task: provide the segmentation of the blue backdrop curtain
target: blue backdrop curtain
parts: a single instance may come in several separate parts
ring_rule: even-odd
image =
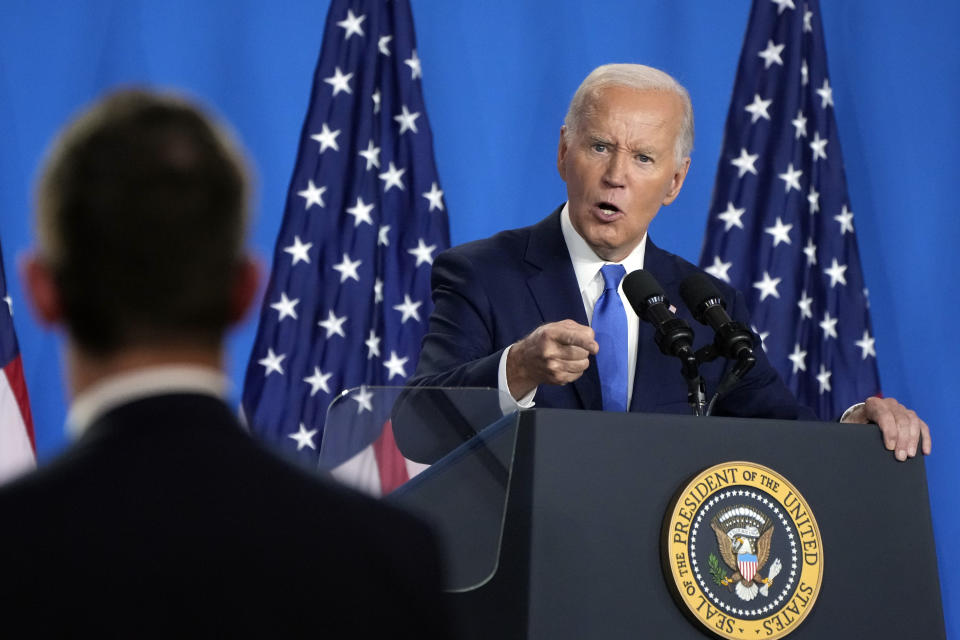
[[[485,2],[413,0],[425,97],[435,138],[436,157],[455,244],[534,222],[565,199],[555,166],[557,137],[565,107],[580,80],[593,66],[612,61],[641,62],[666,69],[689,88],[695,108],[697,136],[691,171],[679,200],[659,214],[650,232],[657,242],[696,263],[699,254],[729,101],[750,1],[638,0],[489,0]],[[298,0],[270,3],[249,0],[36,2],[4,0],[0,7],[0,227],[23,360],[32,401],[41,463],[66,446],[62,425],[66,408],[57,349],[60,337],[39,327],[27,310],[14,262],[33,241],[29,217],[36,169],[53,134],[72,113],[108,88],[131,84],[176,87],[202,99],[230,121],[243,140],[258,173],[252,241],[266,265],[271,257],[329,2]],[[953,0],[912,3],[871,0],[823,2],[823,18],[836,114],[867,285],[869,289],[883,391],[917,410],[933,427],[935,452],[927,461],[947,626],[951,637],[960,638],[960,566],[958,504],[960,437],[952,419],[958,290],[960,219],[951,203],[960,167],[960,126],[954,112],[960,101],[960,5]],[[238,394],[255,329],[252,316],[230,340],[230,371]]]

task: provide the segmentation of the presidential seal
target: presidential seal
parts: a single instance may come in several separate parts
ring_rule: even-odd
[[[782,638],[795,630],[812,608],[820,591],[823,567],[823,554],[820,532],[809,506],[793,485],[773,470],[753,462],[727,462],[704,470],[679,491],[665,517],[662,538],[663,566],[668,585],[681,607],[708,630],[722,638],[755,640]]]

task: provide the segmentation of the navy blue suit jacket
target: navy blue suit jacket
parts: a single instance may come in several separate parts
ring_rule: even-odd
[[[219,637],[380,637],[392,635],[443,638],[449,635],[440,592],[441,567],[436,541],[425,525],[399,510],[307,475],[266,451],[247,435],[225,403],[206,395],[174,394],[149,397],[115,408],[96,421],[60,458],[0,489],[0,614],[9,627],[27,629],[37,637],[176,637],[181,635]]]
[[[540,325],[567,319],[588,325],[579,288],[560,225],[560,208],[534,226],[501,232],[492,237],[458,246],[438,255],[433,266],[432,281],[434,308],[422,347],[419,363],[411,384],[419,386],[497,387],[498,364],[504,349]],[[655,344],[653,327],[641,321],[634,383],[630,411],[690,414],[686,384],[681,375],[679,359],[662,355]],[[714,415],[791,419],[815,417],[808,409],[799,405],[768,361],[762,349],[757,348],[757,366],[718,402]],[[652,273],[678,308],[677,315],[685,319],[696,332],[695,349],[712,341],[712,330],[695,322],[680,302],[679,283],[700,268],[659,248],[648,237],[643,268]],[[536,407],[602,409],[601,387],[594,358],[581,378],[568,385],[540,385],[535,396]],[[743,295],[725,283],[714,279],[726,302],[728,312],[736,320],[749,324],[749,315]],[[701,367],[709,396],[716,390],[727,362],[720,359]]]

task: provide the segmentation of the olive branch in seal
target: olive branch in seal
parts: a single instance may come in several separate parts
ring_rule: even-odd
[[[725,572],[720,564],[719,560],[715,554],[710,553],[708,561],[711,577],[715,584],[722,586],[728,583],[726,570]]]

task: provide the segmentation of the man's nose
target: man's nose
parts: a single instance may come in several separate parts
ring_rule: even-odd
[[[627,160],[626,154],[616,150],[609,157],[603,176],[603,180],[606,186],[611,187],[622,187],[625,183],[626,164]]]

